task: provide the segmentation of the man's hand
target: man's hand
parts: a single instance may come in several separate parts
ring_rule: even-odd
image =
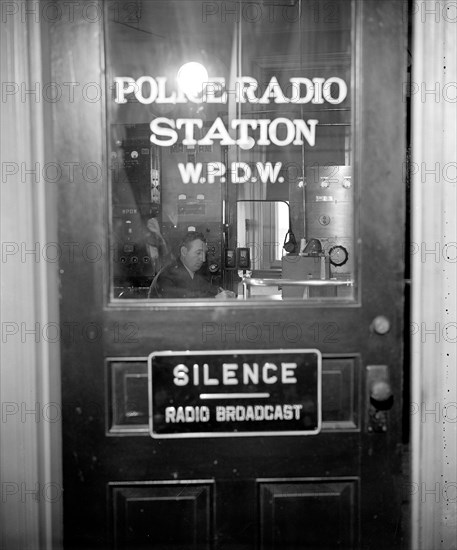
[[[225,290],[220,288],[220,292],[215,296],[216,299],[223,300],[228,299],[232,299],[236,298],[236,297],[235,293],[229,290]]]

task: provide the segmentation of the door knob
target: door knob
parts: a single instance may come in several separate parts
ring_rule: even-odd
[[[372,385],[370,395],[370,403],[378,410],[387,410],[391,408],[393,404],[393,396],[391,388],[389,383],[381,380],[375,381]]]
[[[368,432],[387,432],[388,428],[388,410],[392,408],[394,402],[394,398],[390,382],[389,369],[387,365],[372,365],[367,366],[366,379],[366,385],[368,397],[366,408],[366,419]]]

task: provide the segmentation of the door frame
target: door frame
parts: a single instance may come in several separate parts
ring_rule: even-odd
[[[456,244],[457,226],[456,153],[457,147],[457,104],[455,100],[455,84],[457,80],[457,47],[455,10],[451,21],[445,3],[414,2],[412,13],[413,26],[411,103],[412,109],[412,168],[411,173],[412,205],[411,247],[409,251],[412,271],[411,352],[411,480],[407,490],[411,503],[411,548],[422,550],[433,548],[447,549],[455,547],[455,531],[457,518],[456,475],[457,422],[456,417],[457,387],[457,352],[456,348],[457,284]],[[447,84],[454,88],[453,99],[445,93]],[[438,98],[429,92],[424,96],[424,90],[439,90]],[[433,171],[438,169],[438,183]],[[434,255],[437,245],[439,257]],[[437,334],[426,333],[438,329]]]
[[[426,2],[418,0],[413,17],[414,40],[412,54],[414,65],[413,75],[416,82],[428,82],[430,77],[441,84],[456,81],[455,38],[451,33],[452,27],[441,17],[438,23],[431,16],[422,20]],[[3,465],[3,478],[20,484],[41,465],[39,480],[43,483],[50,482],[62,485],[59,435],[60,425],[55,422],[53,436],[37,424],[28,438],[23,425],[18,426],[22,448],[30,460],[25,464],[10,465],[15,461],[17,440],[4,425],[0,431]],[[7,548],[24,547],[28,544],[50,549],[61,549],[61,502],[43,508],[38,515],[35,506],[24,507],[22,502],[10,501],[7,512],[2,511],[2,540]],[[23,59],[22,81],[27,82],[33,64],[36,70],[34,82],[48,82],[46,69],[51,53],[46,47],[49,25],[46,21],[24,25],[18,17],[2,21],[2,56],[6,53],[13,62],[6,74],[8,82],[18,78],[18,73],[12,71],[11,66],[19,62],[25,51],[29,55]],[[43,341],[39,347],[13,341],[3,357],[17,365],[26,347],[35,365],[45,356],[54,375],[41,370],[41,381],[24,379],[20,369],[2,370],[2,395],[16,395],[19,401],[27,402],[30,390],[37,392],[38,400],[59,402],[59,383],[54,376],[59,371],[60,361],[57,345]],[[445,223],[454,228],[457,215],[455,188],[435,186],[432,194],[417,174],[413,179],[413,209],[416,213],[412,227],[412,242],[443,242],[439,227]],[[425,134],[426,115],[449,121],[456,120],[455,104],[442,102],[425,105],[417,95],[413,99],[413,161],[419,164],[432,156],[433,163],[438,158],[446,162],[457,148],[457,140],[452,127],[443,134],[441,126],[429,125]],[[414,256],[412,308],[414,322],[449,322],[441,301],[424,302],[431,288],[443,287],[455,296],[455,267],[447,262],[439,272],[432,263],[421,262],[419,256]],[[430,402],[440,401],[448,388],[455,396],[455,378],[444,380],[436,375],[439,365],[447,369],[446,352],[455,360],[455,347],[444,342],[433,348],[433,368],[430,368],[430,348],[418,338],[413,340],[412,377],[412,401],[420,403],[426,386]],[[412,418],[412,478],[417,483],[427,482],[432,485],[444,470],[442,458],[446,456],[441,424],[421,422],[420,416],[415,414]],[[55,321],[58,302],[58,286],[56,274],[41,271],[42,266],[19,263],[11,270],[1,261],[2,280],[6,288],[13,288],[19,278],[34,286],[34,296],[41,296],[41,315],[32,300],[22,304],[23,315],[37,322],[43,322],[42,312],[47,310],[50,319]],[[34,216],[32,221],[20,202],[25,198],[30,205],[35,197],[34,189],[26,188],[23,195],[8,195],[8,204],[2,201],[2,220],[15,225],[10,233],[19,242],[25,240],[17,228],[29,223],[28,235],[38,235],[38,229],[55,217],[56,208],[49,187],[45,191],[45,199],[32,208]],[[411,547],[422,549],[449,545],[451,535],[440,521],[432,530],[426,517],[441,518],[448,506],[445,502],[433,503],[433,514],[429,514],[431,503],[412,497]],[[52,148],[47,146],[45,153],[39,151],[40,143],[49,143],[49,130],[53,125],[48,112],[41,123],[25,108],[21,115],[26,124],[33,129],[30,140],[23,143],[23,157],[36,162],[52,159]],[[11,144],[23,139],[23,127],[12,117],[3,119],[8,125],[8,139]],[[13,304],[3,303],[4,319],[13,314],[18,304],[18,299]],[[435,67],[441,68],[443,57],[447,58],[447,72],[430,75]],[[47,224],[45,242],[55,242],[55,231]],[[9,158],[10,150],[2,139],[2,157]],[[455,443],[455,435],[448,433],[448,448]],[[426,452],[426,447],[436,449],[436,457]],[[2,104],[2,118],[9,104]],[[20,179],[18,175],[13,181],[20,187]],[[442,203],[447,205],[446,215],[442,210]],[[449,470],[456,465],[450,460]],[[32,4],[31,0],[24,0],[24,4]],[[441,363],[437,364],[437,357],[441,357]]]

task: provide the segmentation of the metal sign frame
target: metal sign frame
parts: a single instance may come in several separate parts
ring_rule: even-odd
[[[229,437],[274,436],[303,436],[316,435],[321,432],[322,420],[322,355],[319,349],[302,348],[298,349],[224,350],[172,351],[166,351],[152,352],[148,357],[148,383],[149,405],[149,432],[152,438],[159,439],[200,438]],[[317,420],[315,429],[305,430],[294,430],[290,429],[269,431],[201,431],[178,433],[155,433],[154,428],[154,404],[153,367],[154,359],[158,357],[184,357],[203,356],[207,357],[216,356],[227,356],[228,359],[242,355],[254,356],[265,355],[265,359],[274,360],[274,355],[279,357],[287,355],[299,355],[301,354],[315,354],[317,361],[317,385],[316,389],[317,407],[316,413]],[[262,393],[254,394],[246,392],[229,392],[224,393],[220,392],[212,394],[202,392],[199,397],[200,401],[207,402],[213,399],[238,399],[242,397],[246,399],[258,397],[269,398],[269,394]]]

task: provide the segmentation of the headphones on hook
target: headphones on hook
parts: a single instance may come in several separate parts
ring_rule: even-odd
[[[290,253],[295,252],[297,244],[296,238],[291,229],[289,229],[286,234],[285,237],[283,245],[284,250],[288,253]]]

